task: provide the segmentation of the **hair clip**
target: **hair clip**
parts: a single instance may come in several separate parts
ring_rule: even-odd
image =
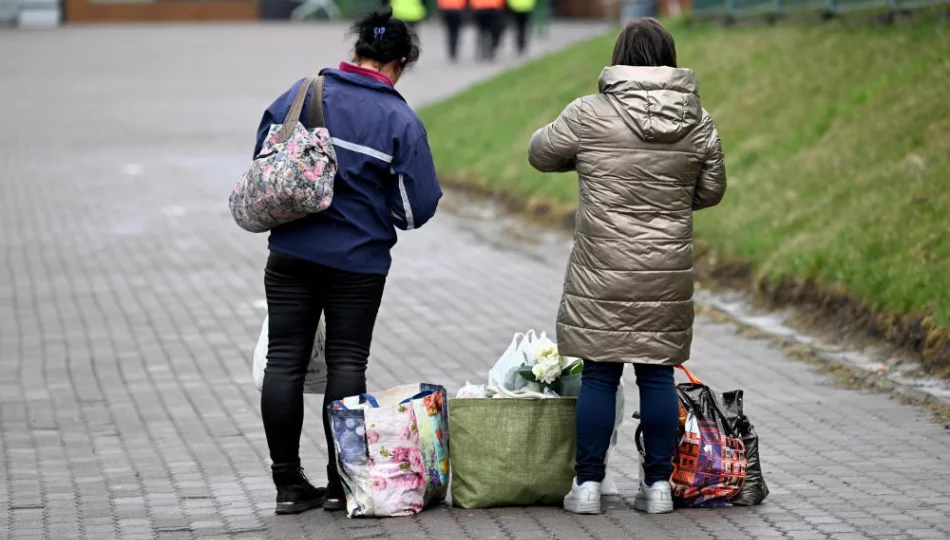
[[[374,30],[374,38],[377,39],[381,39],[384,35],[386,31],[386,27],[375,27]]]

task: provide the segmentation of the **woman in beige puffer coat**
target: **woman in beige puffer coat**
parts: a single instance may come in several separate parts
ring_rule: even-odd
[[[604,479],[605,457],[615,420],[614,397],[626,362],[635,364],[646,453],[643,478],[634,508],[655,514],[673,511],[669,480],[676,441],[678,406],[672,369],[689,359],[693,318],[693,212],[720,203],[727,183],[719,134],[700,101],[693,71],[677,68],[674,38],[654,19],[637,19],[628,24],[617,40],[611,66],[604,69],[599,80],[600,93],[579,98],[569,105],[555,122],[538,130],[530,140],[529,162],[541,172],[578,171],[579,193],[574,246],[570,257],[557,324],[559,353],[585,359],[583,382],[577,406],[578,443],[575,486],[565,499],[565,509],[579,513],[600,513],[600,482]]]

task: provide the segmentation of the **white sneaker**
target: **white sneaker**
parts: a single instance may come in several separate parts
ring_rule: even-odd
[[[572,484],[572,490],[564,499],[563,506],[565,510],[577,514],[601,514],[601,483],[590,481],[580,485],[577,484],[577,479],[575,478]]]
[[[654,482],[652,486],[647,486],[641,481],[640,489],[635,499],[634,506],[636,510],[652,514],[660,514],[673,512],[673,505],[671,485],[666,481],[660,481]]]

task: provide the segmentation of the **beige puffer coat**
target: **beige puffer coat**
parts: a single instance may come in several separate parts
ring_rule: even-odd
[[[579,195],[574,244],[566,275],[557,324],[559,353],[594,361],[678,365],[689,359],[693,325],[693,211],[719,204],[726,188],[726,173],[719,135],[709,115],[701,106],[693,71],[685,69],[615,66],[603,69],[599,83],[601,93],[580,98],[569,105],[555,122],[537,131],[531,138],[529,156],[530,165],[543,172],[578,171]]]

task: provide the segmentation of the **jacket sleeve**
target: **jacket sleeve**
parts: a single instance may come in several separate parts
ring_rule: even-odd
[[[253,158],[255,158],[259,155],[270,129],[273,124],[281,124],[289,111],[299,87],[302,83],[304,79],[300,79],[285,92],[281,95],[265,110],[258,128],[256,141]],[[307,110],[309,95],[305,100],[303,111]]]
[[[402,230],[411,230],[421,227],[435,214],[442,192],[438,182],[430,148],[424,131],[411,145],[400,144],[392,163],[392,171],[395,176],[396,186],[393,190],[390,202],[391,213],[396,227]]]
[[[541,172],[565,172],[574,170],[577,153],[579,148],[581,128],[581,103],[580,99],[571,103],[554,122],[536,131],[530,139],[528,160],[530,165]]]
[[[704,122],[707,126],[705,133],[705,156],[701,172],[695,188],[693,200],[693,210],[699,210],[715,206],[720,203],[726,191],[727,181],[725,165],[720,136],[717,129],[708,114],[704,112]]]

